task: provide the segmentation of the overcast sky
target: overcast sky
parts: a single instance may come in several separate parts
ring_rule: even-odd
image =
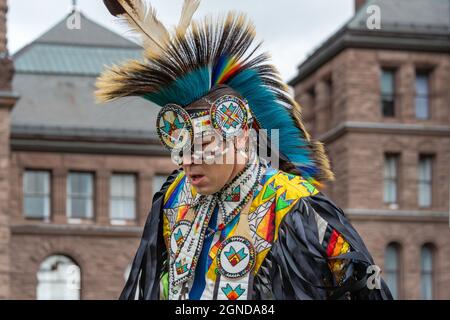
[[[203,0],[199,10],[195,17],[201,17],[205,14],[225,12],[229,10],[237,10],[246,12],[252,19],[256,25],[258,38],[264,41],[264,49],[270,51],[274,62],[281,72],[284,79],[289,80],[295,75],[298,64],[306,58],[309,54],[353,15],[354,11],[353,0],[228,0],[224,1],[214,0]],[[70,10],[72,0],[8,0],[9,9],[8,16],[8,49],[13,53],[36,38],[62,19]],[[104,7],[102,0],[78,0],[78,7],[86,16],[122,35],[127,36],[126,30],[115,22]],[[178,21],[183,0],[152,0],[151,2],[158,12],[160,19],[166,24],[174,24]]]

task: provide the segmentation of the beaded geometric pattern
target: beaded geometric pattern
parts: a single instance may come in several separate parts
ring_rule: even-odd
[[[220,132],[225,137],[229,137],[237,135],[242,129],[247,122],[247,110],[244,102],[235,96],[226,95],[214,101],[211,107],[211,122],[213,127]]]
[[[214,238],[209,249],[207,268],[205,272],[206,283],[205,287],[212,288],[218,279],[217,274],[221,274],[222,280],[235,275],[241,276],[251,269],[251,274],[256,274],[271,246],[278,236],[278,228],[285,215],[290,211],[300,198],[316,194],[318,190],[300,176],[293,175],[268,167],[265,171],[254,194],[248,215],[249,233],[252,238],[252,247],[245,245],[247,239],[240,241],[232,241],[241,215],[232,215],[226,226],[222,229],[215,231]],[[170,244],[175,225],[183,219],[182,208],[188,207],[195,197],[196,193],[185,189],[186,181],[184,172],[181,172],[166,192],[164,203],[164,237],[167,238],[166,244]],[[210,296],[205,292],[202,298],[216,299],[219,297],[228,299],[245,298],[247,285],[225,281],[219,288],[218,296]],[[222,201],[231,204],[233,200],[237,200],[237,184],[230,184],[230,193],[223,195]],[[253,254],[254,262],[248,263]]]
[[[248,273],[253,267],[255,263],[255,251],[250,241],[240,236],[234,236],[223,241],[217,252],[218,271],[224,276],[233,279],[242,277]]]
[[[158,114],[156,124],[157,133],[163,145],[170,149],[180,149],[182,148],[192,141],[193,133],[192,124],[188,113],[181,107],[173,104],[169,104],[162,108]]]

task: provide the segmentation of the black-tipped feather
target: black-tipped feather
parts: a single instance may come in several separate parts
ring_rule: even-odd
[[[299,155],[302,151],[309,160],[305,161],[300,169],[319,182],[323,182],[334,179],[323,146],[318,142],[312,142],[301,120],[301,112],[300,108],[290,95],[276,68],[270,62],[270,56],[265,53],[255,55],[261,43],[255,43],[255,34],[254,25],[242,14],[230,13],[225,17],[214,22],[211,16],[199,22],[192,22],[186,32],[181,34],[175,32],[158,55],[147,51],[143,61],[132,61],[121,67],[114,67],[106,72],[99,78],[97,96],[102,102],[120,97],[129,96],[141,96],[162,105],[166,103],[175,103],[186,106],[207,93],[214,84],[214,78],[219,71],[221,64],[233,63],[238,73],[230,73],[228,79],[218,84],[228,84],[243,71],[252,71],[259,77],[262,88],[253,88],[248,93],[251,97],[246,97],[249,101],[260,90],[268,90],[284,110],[277,109],[272,112],[288,113],[291,120],[285,120],[291,129],[289,139],[284,138],[283,143],[297,139],[304,142],[302,147],[300,142],[297,147],[285,147],[283,152],[292,153]],[[202,81],[195,73],[205,69],[211,79],[206,79],[206,83],[200,84],[202,92],[197,89],[195,82]],[[267,111],[263,111],[265,119],[272,117]],[[264,102],[258,101],[260,110],[264,109]],[[180,97],[174,97],[172,92],[176,87],[174,96],[181,92]],[[191,76],[190,80],[182,81],[187,76]],[[121,12],[113,6],[113,12]],[[222,63],[223,56],[229,60]],[[190,100],[183,100],[186,96],[190,96]],[[260,126],[266,129],[270,129],[271,122],[268,127]],[[286,129],[280,124],[280,130]],[[196,94],[189,93],[196,90]],[[202,72],[201,77],[206,77]],[[257,120],[259,115],[254,115]]]
[[[104,3],[110,14],[117,17],[118,16],[126,13],[126,11],[123,6],[122,6],[118,0],[103,0]],[[129,1],[125,0],[126,1],[131,5]]]

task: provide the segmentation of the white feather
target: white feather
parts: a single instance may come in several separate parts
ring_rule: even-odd
[[[121,16],[130,27],[132,31],[138,34],[144,48],[151,53],[157,53],[164,49],[170,40],[170,36],[166,28],[158,19],[156,15],[156,11],[144,0],[119,0],[121,4],[125,9],[127,13]]]
[[[178,25],[176,29],[178,34],[182,36],[183,35],[185,34],[191,23],[193,15],[197,10],[200,4],[200,0],[185,0],[183,6],[180,19]]]

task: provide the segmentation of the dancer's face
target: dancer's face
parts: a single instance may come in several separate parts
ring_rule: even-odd
[[[183,155],[183,159],[182,166],[188,179],[197,192],[201,194],[207,195],[215,193],[219,191],[241,171],[245,168],[246,159],[239,150],[244,150],[248,139],[248,129],[246,126],[241,134],[230,139],[226,140],[213,129],[210,126],[210,130],[203,131],[203,134],[196,133],[193,143],[192,152]],[[199,110],[206,110],[211,107],[205,99],[196,102],[186,108],[190,112],[196,112]],[[212,94],[208,99],[212,100],[218,99],[221,95],[220,91]],[[194,132],[196,131],[199,126],[194,125]]]
[[[209,136],[204,138],[202,142],[194,142],[194,146],[197,143],[201,143],[201,148],[206,154],[210,150],[215,150],[211,153],[214,158],[210,161],[196,161],[189,155],[183,157],[183,162],[182,166],[188,179],[197,192],[201,194],[207,195],[215,193],[222,189],[234,176],[236,168],[236,162],[233,158],[235,153],[235,147],[233,143],[225,145],[224,141],[220,141],[221,143],[215,139],[223,139],[216,136]],[[195,146],[194,148],[200,148]]]

